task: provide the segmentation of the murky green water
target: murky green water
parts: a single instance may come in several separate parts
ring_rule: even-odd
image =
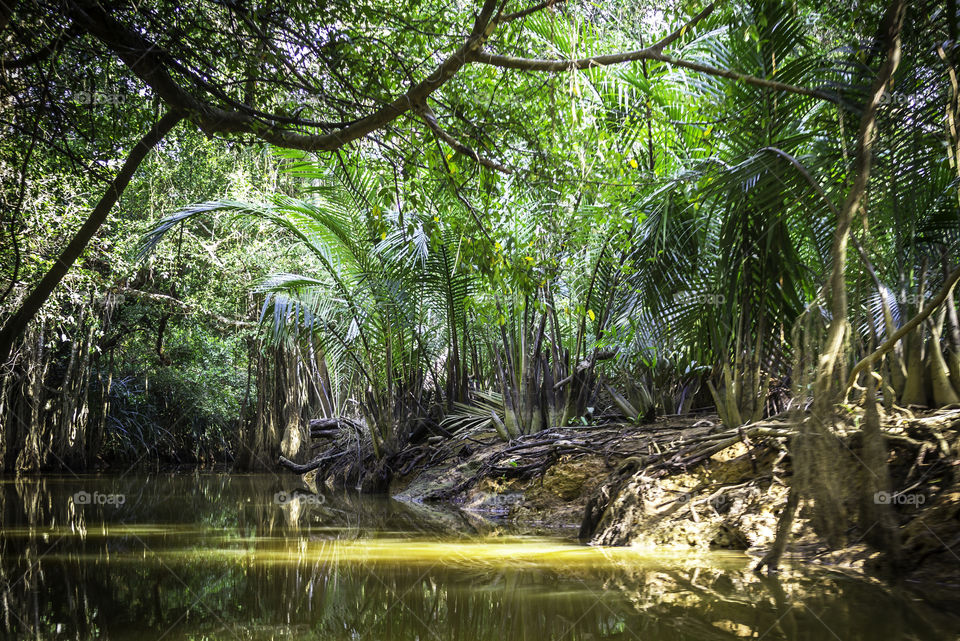
[[[483,519],[379,499],[340,495],[315,500],[292,493],[295,479],[271,476],[199,475],[138,477],[124,476],[0,481],[0,637],[47,639],[346,639],[466,641],[638,639],[643,641],[738,638],[831,640],[960,639],[960,599],[923,600],[912,594],[821,571],[790,571],[775,580],[750,573],[748,558],[734,554],[700,558],[646,555],[629,549],[602,549],[577,546],[561,533],[551,536],[519,535]]]

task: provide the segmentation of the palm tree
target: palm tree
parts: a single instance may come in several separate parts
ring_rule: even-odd
[[[473,285],[457,262],[456,239],[425,214],[387,209],[399,201],[385,202],[391,195],[378,188],[373,172],[342,168],[332,174],[319,164],[301,162],[293,169],[311,184],[307,199],[275,194],[262,203],[218,201],[192,205],[158,222],[145,236],[142,253],[147,253],[172,229],[190,218],[213,214],[258,221],[279,230],[283,239],[304,250],[309,269],[300,274],[273,274],[255,288],[265,296],[261,320],[270,324],[276,340],[294,341],[307,338],[315,342],[344,396],[356,395],[356,404],[366,421],[376,456],[392,455],[430,418],[432,405],[466,400],[466,371],[460,354],[467,350],[465,302]]]

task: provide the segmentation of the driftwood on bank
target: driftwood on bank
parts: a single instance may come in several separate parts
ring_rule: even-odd
[[[345,417],[330,417],[326,418],[309,419],[307,425],[311,439],[317,439],[321,441],[312,445],[313,449],[327,446],[326,450],[305,463],[296,463],[284,456],[279,456],[279,464],[296,473],[302,474],[316,470],[353,452],[346,440],[338,441],[340,437],[348,434],[352,436],[352,440],[356,443],[356,437],[362,433],[364,427],[360,421]]]
[[[359,421],[353,419],[341,417],[336,417],[332,418],[311,419],[308,425],[310,432],[311,438],[336,438],[341,435],[344,428],[348,428],[356,433],[361,433],[363,426]]]
[[[323,463],[335,460],[349,453],[348,450],[337,451],[336,447],[327,450],[307,463],[299,464],[292,461],[281,455],[279,458],[279,463],[288,469],[299,474],[303,474],[318,469]]]

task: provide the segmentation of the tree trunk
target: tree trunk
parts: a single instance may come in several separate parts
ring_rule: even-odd
[[[878,70],[861,117],[852,173],[854,180],[843,207],[838,213],[831,251],[832,271],[827,286],[831,318],[823,348],[818,359],[814,384],[814,403],[811,416],[803,422],[793,444],[795,470],[791,485],[790,500],[782,515],[776,543],[758,567],[776,569],[790,533],[793,518],[801,498],[812,499],[815,507],[814,522],[832,545],[841,544],[846,525],[845,494],[837,489],[843,461],[836,437],[832,430],[834,405],[843,383],[841,372],[843,348],[848,332],[846,278],[846,256],[852,222],[864,199],[869,181],[878,107],[899,64],[901,53],[900,34],[904,20],[906,0],[892,0],[882,19],[877,40],[884,45],[886,56]]]
[[[122,194],[136,170],[147,155],[183,117],[179,112],[171,111],[162,117],[140,141],[134,146],[120,170],[87,219],[49,270],[12,316],[8,318],[0,331],[0,364],[6,362],[14,344],[85,249],[90,241],[105,221],[110,211]]]

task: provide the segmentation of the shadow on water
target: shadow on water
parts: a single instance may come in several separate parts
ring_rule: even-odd
[[[955,605],[936,607],[903,591],[825,571],[794,569],[774,579],[751,574],[747,557],[732,554],[697,558],[644,554],[636,550],[581,547],[557,537],[516,536],[503,527],[454,511],[405,504],[387,499],[342,494],[316,498],[290,489],[290,479],[263,475],[185,475],[152,477],[97,477],[0,480],[0,638],[71,639],[376,639],[380,640],[639,639],[646,641],[692,639],[956,639],[960,628]]]

